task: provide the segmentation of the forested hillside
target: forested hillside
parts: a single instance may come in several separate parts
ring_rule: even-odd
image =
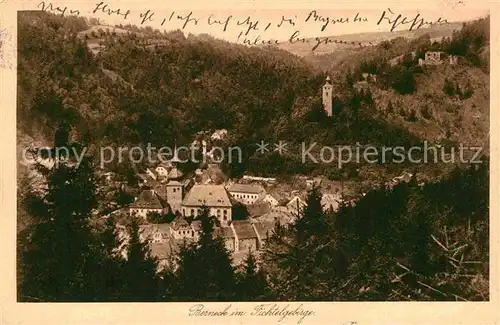
[[[366,111],[357,112],[346,109],[343,115],[331,120],[324,118],[321,107],[321,88],[326,74],[319,73],[304,61],[282,50],[249,48],[203,37],[184,37],[179,31],[162,35],[167,46],[146,46],[143,39],[130,34],[110,35],[106,39],[106,49],[94,57],[86,47],[85,38],[76,36],[78,31],[86,30],[85,22],[76,18],[63,18],[44,14],[26,13],[20,17],[19,32],[19,100],[18,119],[20,129],[36,138],[40,136],[50,141],[55,128],[62,122],[70,122],[82,142],[139,143],[165,144],[166,139],[176,138],[180,142],[191,139],[194,133],[206,129],[225,127],[230,130],[231,142],[281,139],[286,140],[322,139],[326,142],[343,143],[358,140],[365,143],[407,143],[415,139],[409,133],[374,118]],[[33,134],[32,129],[42,130],[41,134]],[[356,124],[357,128],[350,128],[350,124]]]

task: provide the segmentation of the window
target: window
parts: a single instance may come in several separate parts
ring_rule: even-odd
[[[218,209],[217,212],[217,216],[219,217],[221,213],[220,209]]]
[[[194,231],[192,231],[191,234],[191,236],[194,236]]]
[[[173,188],[173,193],[177,192],[176,191],[176,188]]]
[[[191,216],[194,216],[194,209],[191,209]]]

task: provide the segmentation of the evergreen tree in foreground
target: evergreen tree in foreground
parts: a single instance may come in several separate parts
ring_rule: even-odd
[[[209,215],[209,211],[207,207],[203,207],[201,213],[198,217],[202,224],[202,232],[197,243],[188,245],[186,243],[181,249],[179,255],[179,265],[176,274],[177,279],[174,294],[176,300],[185,301],[229,301],[234,299],[236,286],[234,269],[231,263],[231,257],[230,252],[226,249],[223,238],[218,237],[214,238],[213,229],[214,220]]]
[[[42,166],[38,166],[39,170],[44,174],[47,180],[47,190],[43,197],[42,203],[33,212],[37,220],[29,237],[27,250],[23,254],[23,270],[24,274],[19,301],[97,301],[104,298],[103,287],[103,278],[100,272],[102,257],[100,246],[92,232],[89,223],[91,212],[96,204],[96,187],[90,159],[85,158],[78,167],[73,165],[60,161],[50,170]]]
[[[157,261],[152,255],[147,240],[141,243],[139,224],[134,217],[129,227],[129,237],[127,259],[124,263],[123,267],[124,277],[124,290],[121,301],[140,302],[154,301],[158,300],[158,288],[159,280],[156,274],[158,266]]]
[[[258,268],[257,263],[253,255],[250,250],[244,264],[245,266],[243,271],[238,274],[238,295],[240,300],[245,301],[259,301],[268,299],[269,294],[267,280],[262,268]]]

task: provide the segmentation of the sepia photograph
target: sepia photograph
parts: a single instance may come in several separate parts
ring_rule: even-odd
[[[304,304],[283,307],[280,302],[490,302],[490,12],[459,1],[437,10],[400,10],[393,4],[345,10],[308,8],[297,10],[176,10],[168,8],[127,7],[128,3],[74,5],[41,1],[30,10],[17,10],[16,133],[16,290],[18,303],[151,302],[190,302],[189,314],[205,316],[204,302],[254,302],[252,314],[293,316],[300,322],[312,312]]]

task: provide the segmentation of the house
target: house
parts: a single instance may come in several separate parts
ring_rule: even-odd
[[[226,190],[223,185],[197,185],[199,184],[193,186],[182,202],[181,207],[183,216],[196,216],[201,210],[202,206],[208,207],[211,215],[216,216],[221,225],[225,225],[227,226],[232,219],[232,211],[233,201],[230,194]]]
[[[253,217],[254,216],[260,216],[264,214],[269,213],[271,210],[271,204],[262,200],[259,200],[254,203],[250,205],[247,206],[248,215]]]
[[[236,252],[235,251],[237,246],[235,234],[233,228],[229,226],[224,226],[226,227],[218,227],[214,229],[213,236],[216,237],[220,237],[225,240],[224,241],[225,243],[225,247],[232,253]]]
[[[429,51],[425,53],[425,58],[423,59],[419,59],[419,64],[420,66],[427,65],[439,65],[444,63],[443,59],[447,57],[449,61],[449,64],[453,64],[452,65],[457,63],[457,57],[452,55],[446,55],[442,52],[438,51]]]
[[[276,224],[272,221],[259,221],[252,224],[253,227],[258,239],[258,245],[259,249],[262,249],[271,235]]]
[[[278,207],[277,209],[273,209],[272,211],[257,218],[256,217],[256,221],[261,222],[270,222],[274,224],[279,223],[279,224],[284,225],[293,223],[296,219],[296,214],[290,212],[288,208],[284,207]]]
[[[178,215],[171,223],[170,227],[171,231],[170,231],[172,238],[177,239],[181,239],[188,238],[192,239],[196,237],[195,231],[194,230],[188,222],[183,216]]]
[[[221,129],[219,130],[215,130],[215,131],[211,136],[211,140],[221,140],[226,138],[228,133],[226,129]]]
[[[425,53],[425,59],[426,63],[435,62],[433,63],[439,64],[441,61],[441,56],[442,52],[438,51],[429,51]]]
[[[149,224],[147,225],[143,225],[139,226],[139,237],[142,242],[147,240],[152,244],[167,243],[171,235],[170,230],[170,224]]]
[[[158,177],[159,178],[164,178],[168,177],[168,174],[172,166],[169,162],[164,162],[166,163],[160,163],[155,169],[156,174]],[[148,168],[147,171],[152,174],[152,173]]]
[[[129,206],[129,213],[134,214],[145,219],[147,218],[147,214],[154,212],[162,214],[170,212],[170,208],[167,202],[162,199],[154,190],[143,190],[140,194],[138,198]]]
[[[279,205],[279,201],[273,195],[268,193],[269,194],[266,194],[262,200],[264,202],[268,203],[272,206],[275,206]]]
[[[202,228],[201,221],[199,220],[196,220],[192,221],[190,226],[194,232],[194,236],[196,240],[197,240],[199,236],[202,232]]]
[[[340,205],[341,199],[340,195],[336,194],[325,193],[324,195],[323,193],[321,200],[321,204],[323,208],[325,211],[329,210],[336,211],[338,210]]]
[[[258,249],[258,238],[253,226],[250,220],[233,220],[230,226],[233,230],[235,234],[235,252],[243,252],[254,251]]]
[[[261,197],[265,196],[265,190],[262,186],[258,185],[250,184],[232,184],[228,189],[229,193],[231,194],[234,199],[244,204],[249,205],[254,203]]]

